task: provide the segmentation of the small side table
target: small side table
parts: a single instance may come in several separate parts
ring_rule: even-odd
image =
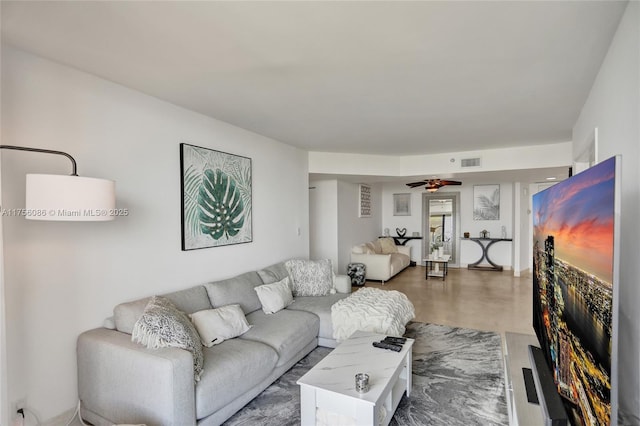
[[[366,279],[366,265],[362,263],[349,263],[347,266],[347,275],[350,277],[352,286],[364,286]]]
[[[425,277],[427,280],[430,276],[433,277],[441,277],[443,281],[444,281],[448,272],[448,263],[451,257],[450,255],[444,255],[440,257],[436,255],[431,255],[423,260],[426,264],[426,270]]]

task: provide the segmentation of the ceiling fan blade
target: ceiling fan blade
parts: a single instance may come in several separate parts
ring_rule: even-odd
[[[459,185],[463,184],[459,181],[447,180],[442,180],[441,179],[440,184],[444,186],[445,185]]]
[[[407,183],[406,185],[412,188],[420,186],[427,184],[427,182],[425,181],[420,181],[422,182],[417,182]]]

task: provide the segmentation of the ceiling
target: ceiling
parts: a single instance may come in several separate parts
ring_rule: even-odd
[[[626,1],[515,1],[511,2],[465,1],[321,1],[255,2],[191,1],[120,2],[1,1],[1,41],[198,112],[309,151],[401,155],[424,154],[544,144],[571,141],[571,133],[626,6]]]

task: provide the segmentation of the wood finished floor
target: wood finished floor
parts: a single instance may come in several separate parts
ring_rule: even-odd
[[[534,334],[532,326],[532,280],[530,274],[520,277],[513,277],[513,271],[497,272],[450,268],[445,281],[439,278],[425,279],[425,266],[409,267],[383,285],[379,282],[367,281],[365,287],[379,288],[385,290],[397,290],[407,295],[414,305],[416,312],[416,321],[505,333],[510,332]]]

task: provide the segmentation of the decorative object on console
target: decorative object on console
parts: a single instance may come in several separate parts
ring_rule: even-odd
[[[406,228],[396,228],[396,232],[399,237],[405,237],[407,230]]]
[[[204,360],[200,335],[187,315],[181,311],[167,298],[160,296],[153,296],[147,305],[142,315],[135,323],[131,336],[133,342],[140,343],[150,349],[157,349],[167,347],[174,347],[188,350],[193,354],[195,381],[199,381],[203,368]]]
[[[506,226],[502,225],[504,226],[501,226],[501,238],[506,239],[507,237]]]
[[[70,154],[60,151],[9,145],[0,145],[0,149],[4,149],[60,155],[68,158],[72,164],[72,171],[70,175],[26,174],[26,201],[24,209],[14,209],[18,211],[24,211],[24,215],[27,219],[36,220],[59,221],[107,221],[112,220],[119,214],[115,207],[115,182],[103,179],[83,177],[77,176],[77,162]]]
[[[180,147],[182,204],[182,250],[188,250],[252,242],[252,167],[250,158],[240,156],[182,143]]]
[[[470,233],[469,232],[465,232],[463,233],[464,237],[464,238],[468,238],[470,237]]]
[[[411,216],[411,193],[401,193],[399,194],[393,194],[393,199],[394,205],[393,216]]]
[[[364,184],[359,184],[358,207],[358,217],[371,217],[371,186]]]
[[[500,220],[500,185],[496,184],[490,185],[474,185],[474,191],[473,220]]]
[[[389,228],[384,228],[383,233],[384,236],[387,237],[391,234],[390,233]]]
[[[489,238],[489,231],[485,230],[482,230],[480,233],[480,238]]]

